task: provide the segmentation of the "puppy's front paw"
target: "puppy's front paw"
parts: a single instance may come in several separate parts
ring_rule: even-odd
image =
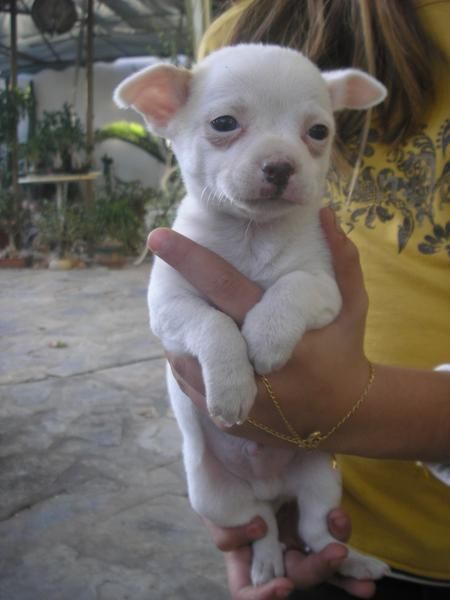
[[[297,322],[296,327],[289,330],[276,330],[271,326],[270,322],[262,326],[249,312],[242,328],[242,333],[247,343],[249,359],[258,374],[267,374],[279,369],[288,361],[293,351],[296,344],[300,339],[304,331],[304,327]]]
[[[270,542],[267,538],[263,538],[253,543],[253,555],[251,571],[251,578],[253,585],[261,585],[269,581],[274,578],[284,576],[283,546],[276,540]]]
[[[379,579],[384,576],[389,572],[389,567],[383,562],[370,556],[365,555],[354,550],[349,549],[349,554],[339,569],[339,572],[343,575],[359,579]]]
[[[250,411],[253,405],[257,390],[253,370],[248,366],[241,366],[238,371],[233,373],[230,377],[221,377],[218,379],[206,382],[206,393],[208,410],[211,416],[217,419],[227,426],[231,426],[244,422]]]
[[[285,365],[291,355],[293,350],[293,346],[287,349],[281,345],[273,344],[265,347],[261,346],[259,348],[255,345],[251,351],[249,348],[249,358],[253,365],[256,372],[261,375],[268,374],[281,368]]]

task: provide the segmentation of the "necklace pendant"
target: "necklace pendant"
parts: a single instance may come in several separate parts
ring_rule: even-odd
[[[309,448],[316,448],[321,441],[322,439],[322,435],[320,431],[315,431],[310,434],[305,440],[305,446]]]

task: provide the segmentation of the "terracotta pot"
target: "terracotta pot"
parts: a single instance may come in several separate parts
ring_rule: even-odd
[[[112,252],[113,253],[97,253],[94,258],[95,263],[101,266],[104,266],[112,268],[119,268],[124,266],[127,261],[125,257],[121,254]]]
[[[71,270],[74,266],[74,264],[72,260],[68,258],[55,258],[50,260],[48,267],[51,270]]]
[[[22,257],[14,257],[10,258],[4,258],[0,259],[0,268],[23,268],[28,266],[26,258]]]

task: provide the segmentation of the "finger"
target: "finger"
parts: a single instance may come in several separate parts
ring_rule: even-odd
[[[203,518],[204,523],[207,527],[215,545],[222,551],[227,552],[238,549],[242,547],[247,546],[252,542],[264,536],[267,531],[267,526],[264,520],[260,517],[256,517],[246,525],[239,527],[235,527],[223,528],[216,525],[207,519]]]
[[[279,531],[279,536],[287,548],[294,548],[301,549],[304,545],[299,538],[295,527],[293,527],[293,523],[297,523],[299,519],[298,510],[298,506],[296,502],[287,502],[279,510],[277,514],[277,519]],[[339,541],[345,543],[348,541],[351,535],[351,520],[342,508],[335,508],[328,513],[327,518],[328,529],[331,535]]]
[[[183,390],[183,386],[189,379],[189,386],[194,389],[200,394],[204,396],[205,391],[201,367],[197,359],[192,356],[176,354],[170,352],[166,352],[165,355],[169,363],[173,373]]]
[[[348,541],[351,535],[351,520],[342,508],[336,508],[329,512],[327,517],[328,525],[329,532],[338,540],[344,543]]]
[[[251,547],[247,546],[236,551],[225,554],[225,561],[230,592],[232,600],[275,600],[287,598],[293,589],[293,583],[286,578],[276,578],[263,585],[257,586],[252,585],[250,577],[252,554]]]
[[[194,375],[194,385],[192,385],[190,379],[184,378],[182,370],[177,370],[176,366],[173,361],[168,357],[170,356],[166,354],[174,377],[181,391],[188,396],[197,407],[204,411],[207,411],[207,406],[205,397],[203,391],[203,381],[199,384],[196,380]],[[182,358],[178,359],[182,361]]]
[[[322,227],[327,239],[328,244],[332,255],[334,269],[336,278],[343,300],[343,304],[342,315],[353,313],[357,309],[364,313],[367,306],[367,294],[364,285],[363,275],[360,263],[358,250],[355,245],[345,234],[337,222],[335,214],[331,208],[328,207],[320,210],[320,218]]]
[[[340,566],[347,555],[348,551],[346,547],[337,543],[332,543],[325,547],[321,552],[311,554],[306,556],[297,550],[288,550],[285,557],[286,571],[289,578],[296,584],[299,589],[306,589],[320,584],[330,579],[335,573]]]
[[[376,588],[374,581],[370,580],[358,580],[348,577],[344,577],[339,575],[335,575],[330,578],[329,582],[345,591],[352,596],[359,598],[366,599],[371,598],[375,594]]]
[[[218,255],[171,229],[161,228],[151,232],[147,242],[149,249],[174,268],[198,290],[203,294],[218,308],[233,318],[237,323],[241,324],[246,314],[260,299],[262,295],[261,289],[245,277],[231,265]]]
[[[375,592],[375,583],[370,580],[358,580],[348,577],[344,577],[336,573],[343,561],[346,557],[348,552],[345,546],[333,543],[329,545],[319,553],[306,556],[295,550],[289,550],[286,554],[285,563],[288,576],[294,583],[298,589],[307,589],[327,581],[342,589],[351,595],[360,598],[370,598]]]

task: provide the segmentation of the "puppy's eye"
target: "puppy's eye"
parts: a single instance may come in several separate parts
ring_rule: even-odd
[[[327,126],[322,124],[317,124],[313,126],[308,130],[308,134],[312,139],[320,141],[325,139],[327,138],[329,134],[329,130]]]
[[[224,115],[216,118],[210,122],[212,128],[219,132],[228,132],[233,131],[239,127],[239,123],[233,116],[229,115]]]

